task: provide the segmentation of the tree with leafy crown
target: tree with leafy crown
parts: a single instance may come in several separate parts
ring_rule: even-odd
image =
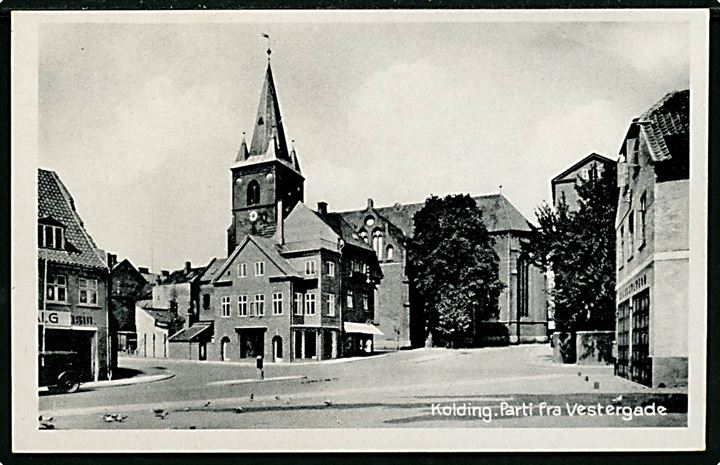
[[[458,340],[476,337],[476,329],[478,322],[498,316],[498,297],[504,286],[499,280],[499,258],[493,247],[494,240],[487,230],[482,219],[482,212],[470,195],[456,195],[443,198],[431,196],[414,216],[414,234],[408,249],[408,274],[413,284],[414,299],[424,318],[426,338],[434,345],[444,344],[455,346]]]
[[[594,169],[588,179],[576,185],[580,208],[571,212],[563,199],[555,210],[543,203],[536,212],[539,227],[535,228],[531,240],[524,245],[524,251],[534,263],[545,271],[552,271],[554,275],[554,287],[552,296],[555,303],[556,330],[573,332],[583,330],[613,330],[615,322],[615,229],[614,225],[617,201],[616,171],[614,166],[609,166],[600,174]]]

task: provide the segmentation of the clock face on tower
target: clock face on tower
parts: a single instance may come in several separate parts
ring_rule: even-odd
[[[258,212],[254,210],[253,210],[249,213],[248,217],[251,222],[256,222],[258,219]]]

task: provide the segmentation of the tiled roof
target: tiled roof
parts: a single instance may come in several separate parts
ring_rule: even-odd
[[[39,258],[61,264],[72,265],[90,268],[106,270],[107,266],[102,257],[98,254],[96,245],[85,229],[82,221],[75,209],[73,198],[56,173],[48,170],[38,169],[38,219],[46,219],[51,218],[63,224],[65,228],[66,249],[62,250],[45,248],[39,248]]]
[[[318,214],[318,217],[322,220],[336,232],[345,242],[370,251],[374,251],[370,245],[365,242],[358,236],[356,230],[343,217],[342,213],[328,213],[325,215]]]
[[[167,277],[164,277],[160,283],[160,285],[172,284],[176,284],[187,283],[192,282],[199,278],[203,274],[207,267],[206,266],[202,267],[197,267],[186,269],[185,268],[171,272]]]
[[[670,92],[633,122],[641,127],[640,128],[646,139],[650,153],[655,162],[671,159],[673,154],[669,146],[675,145],[674,140],[678,138],[686,139],[689,132],[689,90]]]
[[[484,223],[489,232],[520,231],[531,231],[528,221],[502,194],[490,194],[482,196],[473,197],[478,207],[482,210]],[[415,203],[413,204],[397,204],[393,206],[374,208],[376,212],[402,231],[405,236],[412,237],[414,227],[413,220],[414,214],[423,207],[425,203]],[[367,210],[360,210],[340,213],[348,223],[353,224],[358,228],[362,227]]]
[[[174,321],[177,315],[172,313],[166,309],[161,309],[147,308],[141,307],[143,311],[152,317],[156,322],[165,323],[170,323]]]
[[[204,271],[200,278],[200,282],[210,282],[215,276],[220,269],[224,264],[227,258],[213,258]]]

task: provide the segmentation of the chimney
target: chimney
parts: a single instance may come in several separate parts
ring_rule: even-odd
[[[284,245],[285,241],[284,234],[284,217],[283,202],[280,198],[277,203],[277,226],[276,233],[278,241],[280,245]]]
[[[117,263],[117,255],[115,254],[107,253],[107,264],[108,268],[112,269]]]
[[[186,261],[185,264],[185,272],[188,273],[190,272],[191,268],[191,261]]]
[[[317,205],[317,210],[319,214],[323,216],[327,215],[328,211],[327,209],[328,205],[327,202],[318,202]]]
[[[167,270],[161,270],[161,273],[162,277],[168,277],[169,275],[169,271]]]
[[[367,201],[367,208],[373,208],[374,206],[374,202],[372,198],[368,198]]]
[[[138,272],[142,274],[149,274],[149,268],[145,267],[138,267]]]

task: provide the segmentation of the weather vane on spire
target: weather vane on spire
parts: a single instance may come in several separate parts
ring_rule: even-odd
[[[266,38],[268,43],[267,49],[268,61],[270,61],[271,50],[270,43],[270,38],[269,34],[265,33],[261,33],[262,37]]]

